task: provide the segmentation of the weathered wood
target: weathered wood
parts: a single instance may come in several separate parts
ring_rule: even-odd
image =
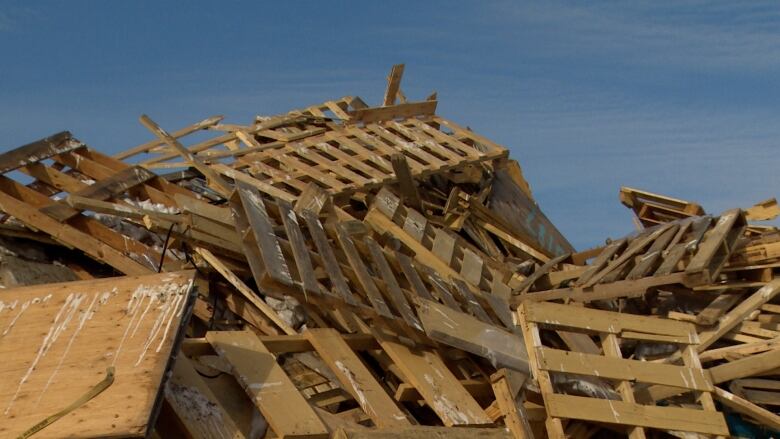
[[[377,427],[382,428],[401,427],[411,425],[405,414],[396,404],[337,331],[329,328],[310,329],[305,332],[306,336],[320,356],[328,365],[344,388],[352,395],[364,411],[372,420]]]
[[[728,436],[729,431],[722,413],[684,408],[672,407],[645,406],[619,401],[606,400],[569,395],[554,394],[545,396],[545,405],[550,416],[563,417],[598,422],[682,431]]]
[[[72,138],[71,132],[64,131],[22,146],[4,153],[0,154],[0,174],[4,174],[8,172],[30,164],[39,162],[55,155],[74,150],[85,145]]]
[[[496,367],[502,366],[527,373],[529,373],[528,356],[525,351],[522,337],[481,321],[464,313],[458,312],[437,303],[423,299],[419,299],[417,308],[418,314],[427,335],[434,340],[483,357],[493,362]]]
[[[160,387],[164,384],[171,354],[177,349],[182,325],[188,319],[194,271],[179,272],[62,283],[3,290],[0,306],[0,354],[4,360],[0,365],[0,437],[14,437],[77,400],[104,378],[108,367],[114,367],[114,381],[105,391],[37,433],[34,437],[47,438],[73,437],[82,438],[107,437],[144,437],[150,428],[162,398]]]
[[[411,349],[394,338],[375,329],[373,332],[382,347],[424,399],[445,425],[449,426],[460,425],[478,425],[491,424],[490,420],[479,405],[467,391],[461,385],[439,356],[432,351],[424,348]]]
[[[206,334],[206,338],[218,354],[232,365],[234,376],[261,412],[275,433],[282,438],[328,438],[327,429],[312,408],[295,387],[285,372],[276,362],[274,357],[254,334],[247,332],[212,331]]]
[[[278,316],[279,315],[240,279],[212,253],[208,250],[201,247],[195,249],[196,253],[202,257],[234,287],[238,290],[245,299],[263,313],[269,319],[287,334],[295,334],[298,332]]]

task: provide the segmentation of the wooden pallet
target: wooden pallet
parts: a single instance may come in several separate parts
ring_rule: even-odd
[[[729,435],[723,415],[716,411],[712,398],[713,386],[702,369],[697,357],[696,346],[698,339],[694,327],[690,324],[642,316],[636,316],[583,308],[574,313],[567,305],[527,302],[522,305],[518,312],[534,374],[539,384],[548,414],[547,429],[550,437],[565,438],[564,419],[570,419],[626,426],[629,437],[645,437],[645,429],[649,428],[719,435]],[[616,381],[620,400],[615,400],[562,394],[556,391],[552,376],[556,374],[572,374]],[[634,398],[634,383],[645,383],[675,387],[698,393],[699,409],[638,404]],[[634,340],[646,343],[669,343],[677,345],[683,354],[684,366],[644,362],[627,358],[621,351],[621,343],[625,340]],[[547,347],[548,329],[560,329],[600,336],[602,355],[580,353]]]
[[[553,267],[548,264],[539,268],[540,274],[531,276],[532,284],[524,283],[521,288],[515,288],[514,304],[524,301],[547,301],[567,298],[579,301],[588,301],[640,296],[649,289],[665,285],[682,284],[691,287],[713,283],[719,276],[746,227],[744,215],[738,208],[726,212],[716,219],[707,216],[687,218],[645,229],[636,235],[612,241],[601,250],[583,270],[574,271],[574,277],[560,276],[560,280],[570,287],[537,290],[533,284],[543,278],[548,282],[550,277],[544,277]],[[563,259],[552,262],[560,263]]]

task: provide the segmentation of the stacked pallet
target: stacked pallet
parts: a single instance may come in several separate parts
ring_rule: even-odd
[[[710,216],[698,204],[624,187],[620,200],[637,213],[637,232],[578,253],[538,207],[519,166],[502,146],[435,113],[437,96],[409,103],[400,89],[403,65],[391,70],[382,106],[370,107],[358,97],[348,97],[243,124],[226,124],[219,115],[169,133],[146,115],[140,121],[152,133],[152,140],[111,157],[62,132],[0,155],[0,279],[5,287],[0,298],[0,435],[4,437],[156,437],[229,438],[314,437],[362,438],[451,437],[517,438],[672,435],[676,437],[780,432],[780,418],[773,411],[780,402],[780,277],[780,232],[748,223],[777,215],[776,201]]]

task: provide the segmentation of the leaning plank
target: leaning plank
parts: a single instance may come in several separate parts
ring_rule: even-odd
[[[35,438],[145,437],[154,420],[162,397],[160,387],[164,384],[170,356],[177,346],[183,322],[188,320],[194,271],[187,271],[43,285],[4,290],[0,304],[0,358],[4,358],[0,365],[0,437],[15,437],[49,416],[67,407],[104,379],[108,368],[114,367],[114,380],[106,390],[36,434]]]
[[[545,395],[545,404],[549,416],[625,425],[671,430],[728,436],[729,431],[722,414],[715,411],[708,411],[685,408],[670,407],[647,406],[626,402],[558,394]]]
[[[723,316],[712,329],[708,329],[699,333],[700,343],[697,347],[697,351],[701,352],[705,350],[721,337],[728,332],[745,319],[749,314],[774,298],[780,291],[780,278],[777,278],[758,290],[749,297]]]
[[[780,416],[777,415],[749,401],[722,389],[715,387],[715,396],[722,404],[737,412],[754,419],[762,425],[769,427],[775,430],[780,430]]]
[[[180,356],[175,362],[170,381],[165,388],[165,398],[193,439],[210,439],[214,438],[235,439],[241,439],[245,438],[228,413],[208,386],[203,380],[188,358]]]
[[[36,209],[0,190],[0,210],[16,218],[28,226],[46,233],[56,240],[66,245],[82,250],[91,257],[101,262],[108,264],[124,274],[133,275],[148,274],[151,270],[88,234],[66,224],[63,224],[40,212]]]
[[[233,373],[236,378],[266,419],[277,436],[284,438],[302,437],[309,438],[328,438],[328,433],[326,427],[283,370],[277,363],[275,358],[253,333],[240,331],[213,331],[206,334],[206,338],[220,356],[231,364]]]
[[[373,332],[382,347],[418,392],[446,426],[463,425],[483,425],[492,423],[474,398],[467,392],[441,359],[435,352],[425,348],[411,349],[393,337],[383,333],[374,328]]]
[[[120,171],[108,178],[97,182],[81,190],[71,194],[72,195],[99,201],[104,201],[117,196],[158,176],[142,167],[135,166],[126,168]],[[62,203],[55,203],[41,210],[59,221],[64,221],[80,213],[80,212]]]
[[[400,90],[400,83],[403,75],[405,64],[397,64],[392,67],[389,77],[388,75],[388,82],[383,101],[383,106],[390,106],[395,104],[396,98]]]
[[[254,233],[267,275],[274,281],[287,286],[293,285],[293,281],[283,253],[273,229],[273,225],[266,210],[265,204],[257,190],[243,182],[237,181],[238,192],[249,224]]]
[[[297,331],[284,321],[279,316],[267,303],[262,300],[222,262],[212,253],[208,250],[199,246],[195,251],[226,279],[232,285],[240,292],[243,297],[258,309],[288,335],[297,333]]]
[[[30,164],[35,163],[61,153],[68,152],[83,146],[83,144],[73,138],[70,132],[64,131],[0,154],[0,175],[10,171]]]
[[[210,127],[220,122],[223,118],[223,116],[213,116],[189,126],[176,131],[172,133],[172,137],[177,138],[177,139],[196,131]],[[158,139],[142,144],[119,153],[113,157],[119,160],[122,160],[135,155],[146,152],[155,147],[165,144],[165,142]]]
[[[199,158],[191,151],[186,148],[174,137],[169,134],[146,115],[142,115],[140,118],[141,123],[150,130],[150,131],[176,151],[202,173],[213,186],[223,197],[227,198],[232,191],[232,187],[216,172],[210,168]]]
[[[332,370],[345,390],[349,392],[377,427],[385,428],[409,426],[410,422],[381,385],[336,330],[328,328],[310,329],[306,332],[307,338],[320,356]]]
[[[488,359],[497,367],[502,366],[528,373],[529,371],[528,358],[522,337],[481,321],[473,317],[434,302],[423,299],[418,299],[417,311],[426,333],[432,339]]]

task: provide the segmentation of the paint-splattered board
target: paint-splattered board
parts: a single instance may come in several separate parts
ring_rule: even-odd
[[[190,309],[193,271],[178,272],[43,285],[0,291],[0,382],[0,437],[15,437],[49,416],[67,407],[103,380],[109,367],[115,367],[115,380],[105,391],[36,434],[35,439],[67,437],[145,437],[150,418],[156,410],[159,390],[183,321]]]

